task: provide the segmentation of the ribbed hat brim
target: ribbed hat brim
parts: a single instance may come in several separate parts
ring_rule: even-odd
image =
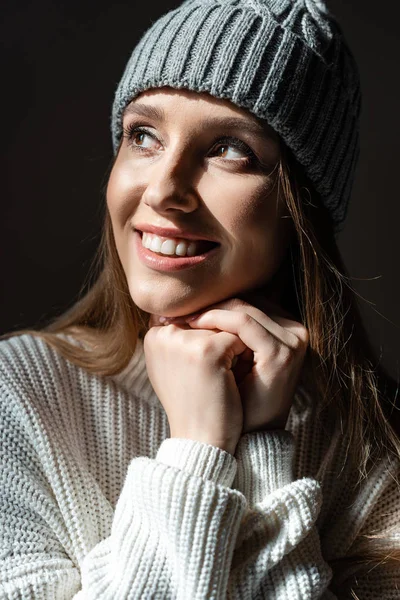
[[[258,13],[243,3],[213,3],[187,2],[179,8],[164,15],[144,34],[131,55],[116,93],[112,113],[113,148],[116,154],[122,133],[122,113],[127,104],[143,90],[168,86],[177,89],[184,88],[227,99],[266,120],[279,134],[301,164],[329,210],[338,231],[345,218],[359,151],[359,131],[360,93],[357,70],[354,61],[339,32],[334,37],[327,52],[323,55],[305,43],[301,37],[280,23],[267,11]]]

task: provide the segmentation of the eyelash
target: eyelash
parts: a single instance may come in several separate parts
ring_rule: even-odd
[[[214,143],[213,147],[218,146],[229,145],[239,150],[245,154],[247,158],[241,159],[225,159],[221,156],[221,160],[226,160],[230,162],[240,160],[240,164],[248,167],[256,165],[259,162],[257,158],[250,148],[243,142],[237,138],[229,136],[223,136]],[[144,133],[149,136],[158,141],[158,139],[144,127],[132,123],[125,127],[124,128],[124,136],[127,140],[129,146],[132,148],[141,152],[145,152],[149,149],[134,145],[133,140],[136,133]]]

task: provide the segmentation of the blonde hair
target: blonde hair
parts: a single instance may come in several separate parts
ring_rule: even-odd
[[[294,225],[294,237],[284,262],[292,276],[287,278],[287,287],[283,296],[287,299],[285,307],[305,325],[309,333],[310,341],[301,379],[302,384],[320,401],[320,411],[329,413],[330,421],[346,432],[348,459],[354,462],[360,481],[367,477],[369,467],[381,457],[391,455],[399,465],[400,451],[398,410],[395,406],[397,386],[376,358],[361,318],[356,296],[336,243],[328,213],[289,150],[283,146],[280,161],[276,169],[277,183]],[[40,330],[24,329],[4,335],[1,338],[28,333],[41,338],[78,366],[98,375],[115,375],[126,367],[135,349],[138,338],[143,338],[148,328],[149,314],[135,306],[130,295],[126,278],[116,249],[110,216],[105,204],[105,217],[101,241],[87,280],[82,288],[79,299],[70,309]],[[383,561],[397,566],[400,559],[400,546],[393,547],[394,539],[379,534],[365,538],[365,551],[360,559],[363,563]],[[59,333],[70,334],[89,345],[90,349],[73,344],[55,335]]]

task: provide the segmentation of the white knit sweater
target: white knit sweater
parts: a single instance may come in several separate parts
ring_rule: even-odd
[[[114,377],[97,377],[73,365],[36,337],[25,335],[0,341],[1,466],[0,471],[0,599],[35,599],[114,600],[125,599],[234,600],[259,599],[294,600],[347,598],[352,585],[361,599],[399,600],[400,593],[384,564],[358,579],[347,558],[358,550],[356,536],[397,525],[392,536],[399,536],[400,502],[398,489],[384,460],[357,489],[354,485],[356,474],[343,464],[344,446],[341,434],[329,436],[316,418],[315,404],[302,389],[298,388],[286,431],[248,433],[240,439],[235,456],[213,446],[191,440],[170,438],[166,414],[147,378],[142,341],[125,371]]]

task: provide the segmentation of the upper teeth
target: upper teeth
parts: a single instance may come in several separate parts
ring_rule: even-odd
[[[151,250],[151,251],[168,255],[191,256],[195,256],[197,244],[194,242],[190,242],[186,240],[177,240],[158,236],[154,234],[143,232],[142,241],[143,246]]]

